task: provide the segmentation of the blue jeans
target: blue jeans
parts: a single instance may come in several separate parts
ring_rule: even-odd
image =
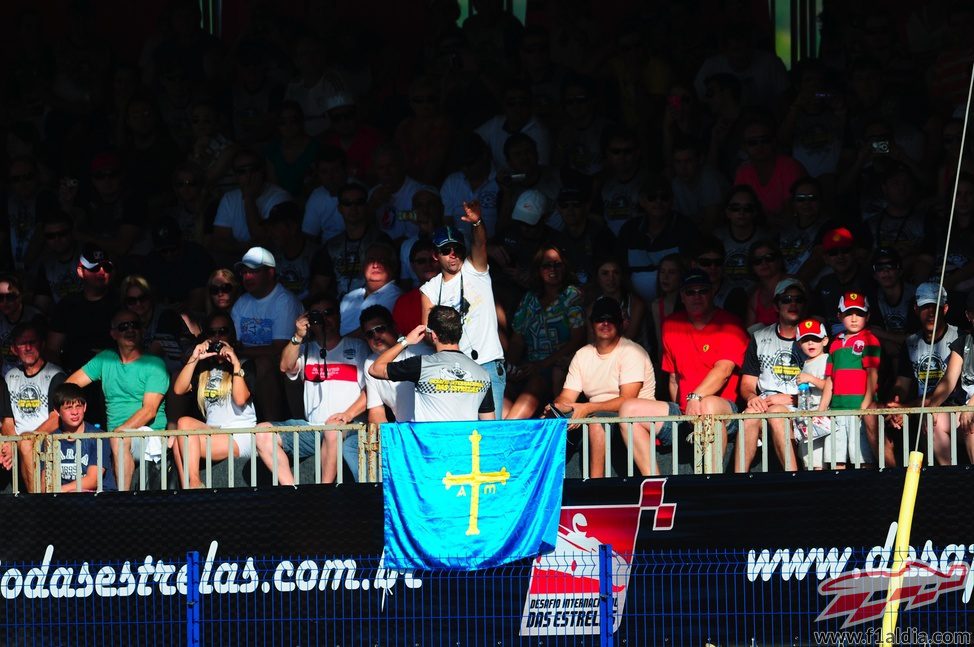
[[[353,476],[355,481],[359,481],[358,470],[358,433],[353,433],[346,437],[342,445],[342,452],[343,458]],[[315,434],[309,431],[298,434],[298,454],[300,460],[315,455]],[[293,456],[294,442],[294,433],[284,432],[281,436],[282,446],[289,459]],[[303,419],[291,419],[283,421],[273,422],[272,426],[309,426],[313,424]],[[321,436],[323,442],[325,436]]]
[[[481,364],[481,365],[488,373],[490,377],[494,403],[495,419],[500,420],[503,418],[503,404],[504,394],[506,387],[506,373],[505,362],[502,357],[501,359],[495,360]]]
[[[657,434],[657,438],[665,445],[672,445],[672,423],[663,424]],[[666,415],[673,416],[679,416],[683,414],[678,404],[671,402],[667,402],[668,410]],[[738,430],[738,420],[730,420],[726,425],[726,430],[729,437],[735,435]],[[732,401],[726,401],[730,404],[731,413],[739,413],[736,403]],[[689,423],[680,423],[679,427],[687,426],[688,429],[693,426]]]

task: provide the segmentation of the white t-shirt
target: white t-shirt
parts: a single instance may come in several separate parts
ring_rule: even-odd
[[[694,84],[698,97],[704,100],[706,91],[705,84],[706,79],[718,73],[731,74],[740,80],[742,88],[742,105],[747,106],[761,106],[769,109],[774,107],[780,94],[788,88],[790,83],[786,69],[780,58],[769,52],[753,50],[750,63],[746,69],[742,70],[733,69],[726,54],[719,54],[706,59],[697,73]]]
[[[304,390],[305,419],[312,424],[324,424],[330,416],[346,411],[361,394],[365,386],[365,361],[369,354],[369,347],[359,339],[345,337],[322,358],[320,345],[312,340],[301,347],[294,371],[285,373],[290,380],[304,379]]]
[[[249,294],[242,295],[234,305],[231,314],[239,341],[246,347],[265,346],[270,345],[274,340],[289,340],[294,331],[294,322],[303,311],[302,303],[289,291],[280,284],[276,284],[272,291],[262,299],[257,299]]]
[[[208,379],[203,388],[206,422],[208,426],[219,428],[251,428],[256,426],[257,422],[255,408],[251,399],[242,406],[237,406],[233,399],[231,389],[222,399],[218,396],[221,384],[225,380],[233,380],[231,372],[216,368],[210,370]],[[248,364],[244,370],[251,369],[252,365]]]
[[[227,228],[231,229],[233,237],[237,241],[245,243],[251,241],[251,233],[248,228],[242,192],[239,188],[225,193],[220,201],[214,221],[214,226]],[[268,184],[257,200],[258,211],[261,219],[266,220],[269,216],[271,209],[279,203],[291,200],[290,194],[282,188],[272,184]]]
[[[29,377],[18,366],[7,372],[4,378],[9,396],[10,407],[13,415],[16,434],[34,431],[47,420],[53,407],[51,397],[55,389],[66,380],[66,375],[60,367],[51,363],[46,363],[38,373]]]
[[[345,223],[338,209],[338,199],[334,196],[324,187],[319,187],[311,193],[306,203],[302,227],[303,233],[315,237],[322,243],[333,237],[345,231]]]
[[[344,296],[341,301],[340,308],[341,317],[340,332],[343,336],[352,333],[360,327],[359,316],[364,309],[373,305],[381,305],[385,307],[391,312],[397,300],[402,292],[394,282],[389,282],[371,294],[366,296],[364,287],[353,290]]]
[[[492,169],[487,179],[474,191],[465,175],[460,171],[450,174],[443,183],[440,190],[440,194],[444,207],[444,214],[448,221],[452,219],[454,225],[461,229],[469,241],[471,235],[470,226],[466,223],[461,222],[461,218],[465,213],[463,206],[464,202],[478,201],[481,207],[481,215],[487,229],[487,235],[490,240],[495,235],[498,216],[498,205],[499,187],[496,181],[496,172]]]
[[[460,350],[480,364],[504,358],[498,334],[498,325],[490,275],[487,271],[481,272],[475,269],[468,259],[463,264],[458,276],[454,276],[451,280],[444,282],[442,273],[434,277],[419,289],[429,298],[433,305],[445,305],[461,310],[461,294],[469,306],[463,317],[463,332],[459,344]]]
[[[642,386],[637,397],[646,400],[655,400],[655,375],[651,361],[645,349],[637,343],[623,337],[612,351],[605,355],[600,355],[593,344],[586,345],[577,351],[570,364],[564,385],[564,389],[569,389],[584,394],[592,403],[603,402],[619,397],[621,385],[642,382]]]
[[[495,168],[507,168],[508,164],[504,152],[504,145],[509,137],[513,134],[504,129],[505,115],[497,115],[478,127],[475,132],[487,143],[491,151]],[[548,129],[536,119],[532,118],[519,132],[528,136],[536,142],[538,151],[538,157],[540,165],[546,165],[550,162],[551,141]]]
[[[379,355],[374,353],[365,361],[365,379],[367,398],[367,409],[385,405],[390,408],[397,422],[414,421],[416,384],[408,381],[396,382],[390,380],[376,379],[367,373]],[[425,344],[417,344],[406,347],[394,361],[398,362],[411,357],[429,355],[433,351]]]
[[[417,224],[413,222],[401,221],[398,216],[399,213],[412,211],[412,205],[413,195],[423,186],[413,178],[406,177],[403,183],[396,192],[392,194],[387,202],[379,207],[376,212],[376,219],[382,232],[386,233],[390,239],[395,240],[405,237],[418,235],[419,231]],[[369,194],[370,200],[375,188]]]
[[[320,135],[329,127],[330,123],[325,108],[328,101],[337,91],[334,83],[323,75],[316,84],[309,88],[300,80],[290,82],[286,88],[284,100],[295,101],[301,106],[304,117],[305,132],[312,137],[316,137]],[[336,83],[341,81],[335,78]]]

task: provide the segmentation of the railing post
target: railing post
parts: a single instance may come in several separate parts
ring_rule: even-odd
[[[187,613],[186,617],[187,647],[200,647],[200,554],[196,551],[189,551],[187,555]]]
[[[612,544],[599,544],[599,596],[600,604],[599,608],[600,628],[600,647],[614,647],[614,636],[613,632],[614,622],[614,606],[612,560]]]

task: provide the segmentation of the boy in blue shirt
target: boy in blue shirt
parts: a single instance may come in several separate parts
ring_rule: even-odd
[[[82,436],[79,440],[59,440],[60,462],[60,492],[78,492],[77,480],[81,485],[80,491],[96,491],[98,483],[98,470],[102,469],[102,491],[116,491],[111,448],[110,442],[105,438],[86,438]],[[82,387],[66,381],[55,389],[53,395],[53,404],[60,417],[58,434],[80,435],[89,432],[93,433],[99,430],[84,420],[87,406]],[[98,447],[101,443],[101,458],[99,467]]]

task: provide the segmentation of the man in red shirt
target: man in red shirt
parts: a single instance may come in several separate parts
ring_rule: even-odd
[[[737,318],[725,311],[715,307],[713,286],[707,274],[701,270],[691,270],[684,279],[681,288],[681,299],[686,311],[675,313],[665,320],[662,327],[663,358],[661,368],[670,374],[668,414],[694,416],[739,413],[736,401],[741,369],[749,339]],[[654,403],[641,400],[629,400],[619,410],[620,417],[659,416]],[[728,434],[736,434],[738,425],[735,420],[721,427],[721,448],[726,447]],[[637,435],[646,438],[649,432],[647,423],[633,423],[634,445],[638,450]],[[662,425],[657,436],[664,443],[671,442],[670,425]],[[745,471],[737,465],[737,471]]]

